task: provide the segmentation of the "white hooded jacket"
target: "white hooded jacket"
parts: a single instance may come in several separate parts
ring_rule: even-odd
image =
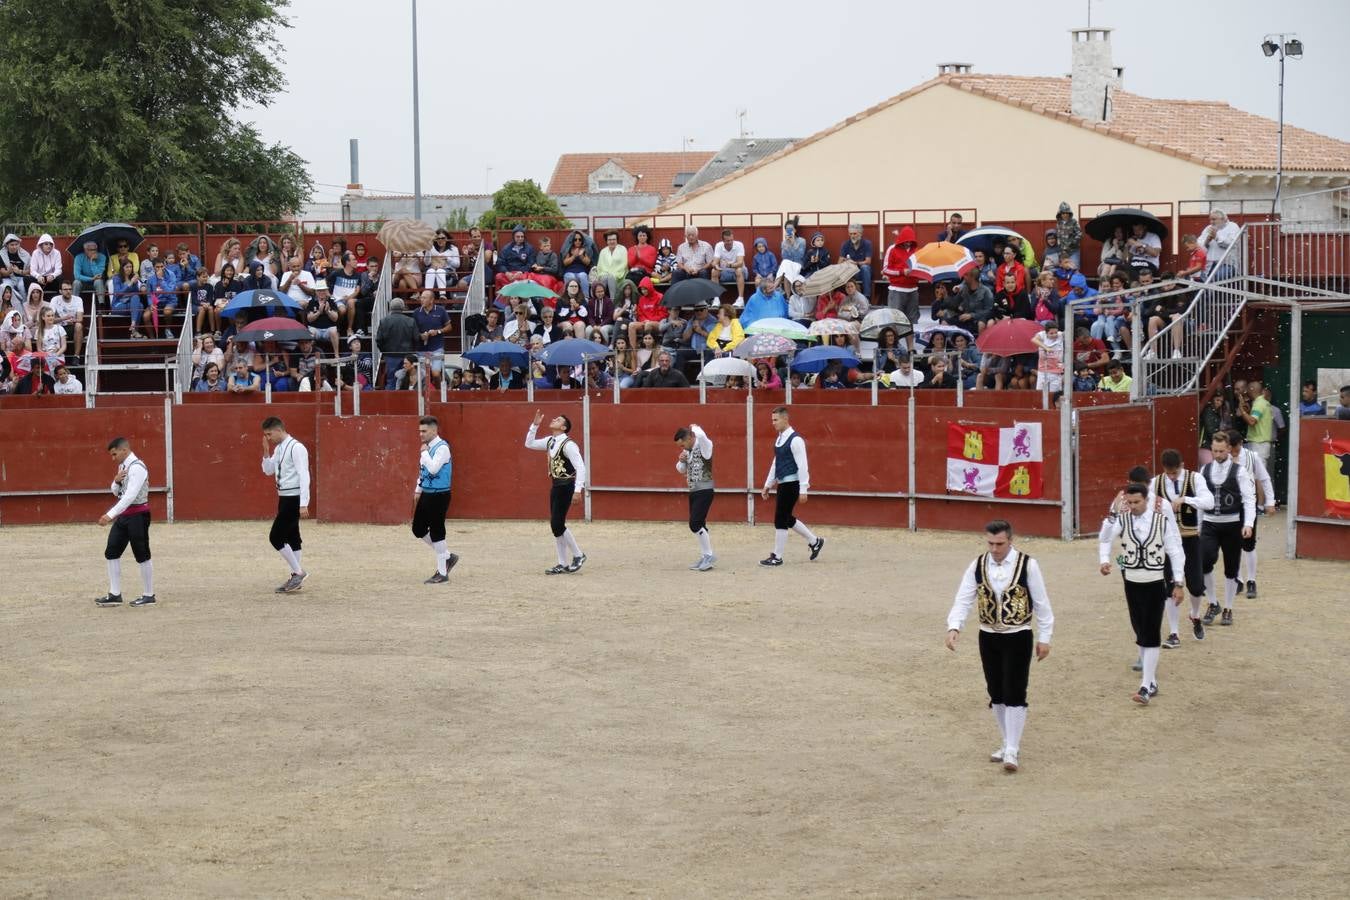
[[[61,253],[55,248],[53,240],[50,234],[44,233],[39,238],[37,250],[31,256],[30,268],[33,276],[53,279],[58,278],[63,272],[63,264]]]

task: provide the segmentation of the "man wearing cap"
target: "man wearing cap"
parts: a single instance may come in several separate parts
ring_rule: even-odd
[[[536,260],[536,250],[526,239],[526,228],[522,225],[516,225],[513,231],[512,242],[504,247],[497,253],[496,274],[494,282],[499,289],[515,281],[525,280]]]
[[[312,287],[314,295],[305,308],[305,320],[309,327],[310,332],[316,340],[327,340],[331,345],[334,355],[339,355],[339,312],[335,303],[330,299],[328,284],[320,279]]]
[[[75,294],[82,296],[85,291],[93,290],[95,303],[102,304],[106,297],[106,282],[104,276],[107,265],[107,256],[100,251],[97,242],[91,240],[84,243],[82,253],[74,259],[72,288]]]

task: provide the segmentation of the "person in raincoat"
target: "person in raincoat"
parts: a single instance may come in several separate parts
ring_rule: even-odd
[[[1080,224],[1073,214],[1072,207],[1066,202],[1060,202],[1056,216],[1056,224],[1055,228],[1057,244],[1060,255],[1072,259],[1076,269],[1081,266],[1081,253],[1082,229]]]
[[[30,275],[31,255],[21,247],[19,236],[11,232],[5,236],[0,252],[0,281],[11,285],[16,295],[22,295],[25,289],[25,279]]]
[[[895,233],[896,240],[887,249],[884,255],[883,274],[889,283],[887,305],[902,312],[912,324],[918,322],[921,314],[917,280],[910,275],[910,260],[917,246],[917,237],[913,226],[905,225]],[[909,352],[913,352],[915,336],[911,333],[906,338]]]
[[[753,243],[754,253],[751,260],[751,274],[757,279],[761,277],[776,278],[778,270],[778,259],[768,248],[767,240],[762,237],[756,237]]]

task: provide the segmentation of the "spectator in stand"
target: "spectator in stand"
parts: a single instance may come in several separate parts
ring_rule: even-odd
[[[559,254],[552,249],[550,236],[544,235],[539,238],[539,247],[534,260],[530,265],[528,271],[528,279],[556,293],[561,292],[561,260]]]
[[[859,224],[853,223],[848,226],[848,236],[841,246],[839,253],[839,261],[851,260],[859,267],[859,274],[854,278],[860,282],[863,296],[870,307],[872,293],[873,275],[874,248],[871,241],[863,237],[863,227]]]
[[[1123,272],[1127,269],[1128,253],[1126,246],[1125,228],[1117,226],[1114,230],[1112,236],[1103,243],[1098,271],[1099,283],[1103,283],[1113,275]]]
[[[651,388],[686,388],[690,386],[686,376],[679,370],[673,367],[673,362],[671,354],[663,349],[658,351],[656,355],[657,365],[655,369],[648,372],[644,380],[643,386]]]
[[[221,316],[224,309],[234,297],[244,289],[242,280],[236,276],[236,272],[232,264],[226,263],[220,271],[220,275],[213,287],[213,298],[212,307],[208,316],[211,329],[218,337],[222,332],[222,323]]]
[[[583,295],[590,295],[590,283],[589,274],[596,257],[593,243],[580,231],[572,231],[565,242],[561,261],[562,271],[562,280],[566,283],[575,281],[580,285]]]
[[[270,239],[265,235],[258,235],[248,246],[245,252],[245,259],[251,270],[251,264],[255,261],[262,263],[265,273],[274,274],[278,271],[274,268],[275,258],[274,248]]]
[[[330,264],[330,268],[336,268],[340,266],[342,258],[348,251],[348,246],[345,237],[339,236],[334,236],[330,243],[329,249],[327,255]]]
[[[97,306],[104,303],[107,291],[105,275],[108,263],[107,257],[99,249],[96,241],[86,241],[83,246],[83,252],[74,259],[73,272],[73,289],[75,293],[82,296],[87,291],[93,293],[93,301]]]
[[[144,251],[144,255],[141,260],[139,272],[139,276],[143,282],[148,280],[154,273],[154,263],[160,259],[160,250],[157,243],[149,242],[143,245]]]
[[[26,345],[30,342],[32,335],[32,330],[28,328],[23,319],[23,315],[20,309],[0,307],[0,341],[0,355],[11,347],[14,338],[20,338]],[[13,291],[9,286],[5,285],[0,296]]]
[[[55,369],[55,375],[53,387],[53,393],[57,395],[74,395],[83,393],[84,389],[80,381],[73,376],[66,365],[62,364]]]
[[[365,390],[370,389],[374,383],[373,362],[371,354],[363,351],[363,344],[360,336],[354,335],[347,340],[348,356],[355,358],[353,362],[339,367],[339,378],[344,385],[354,390],[358,389]]]
[[[786,317],[788,313],[788,306],[783,294],[774,287],[774,279],[767,277],[759,279],[754,293],[745,304],[744,309],[739,315],[741,328],[747,328],[760,319],[775,317]],[[842,297],[834,305],[837,314],[837,309]]]
[[[236,238],[228,238],[223,244],[216,257],[212,271],[220,272],[225,264],[231,264],[236,274],[245,270],[241,242]],[[126,242],[119,242],[119,252]]]
[[[221,374],[221,365],[215,362],[208,362],[204,368],[203,373],[195,380],[193,392],[212,393],[218,392],[223,393],[227,391],[227,383]]]
[[[658,253],[652,276],[653,283],[659,287],[663,287],[671,284],[674,274],[678,267],[678,261],[671,241],[667,238],[661,238],[658,244]]]
[[[84,335],[83,326],[84,307],[82,299],[74,294],[70,279],[61,279],[60,284],[60,292],[51,300],[51,305],[56,314],[57,323],[75,336],[71,352],[76,356],[81,355]]]
[[[783,389],[783,385],[780,375],[771,360],[757,359],[754,363],[756,373],[754,382],[756,388],[769,390]]]
[[[251,290],[275,290],[276,285],[272,276],[267,272],[264,264],[255,259],[249,263],[248,275],[244,277],[242,289],[246,291]],[[316,275],[316,282],[323,280]]]
[[[1009,236],[1006,246],[1012,249],[1015,257],[1029,272],[1036,268],[1036,254],[1029,241],[1025,241],[1019,234]]]
[[[532,326],[529,320],[530,308],[527,303],[521,302],[513,312],[511,320],[503,324],[501,311],[493,307],[489,308],[472,331],[475,344],[498,340],[505,340],[522,345],[528,345],[529,333]],[[474,317],[470,317],[470,322],[474,321]]]
[[[1061,259],[1061,254],[1059,249],[1056,229],[1052,228],[1045,231],[1045,248],[1042,259],[1041,271],[1049,271],[1059,266]]]
[[[1170,293],[1166,296],[1147,296],[1141,298],[1140,314],[1147,317],[1147,338],[1150,342],[1165,327],[1167,331],[1166,339],[1172,348],[1171,358],[1178,359],[1182,357],[1182,317],[1188,298],[1186,294]],[[1155,348],[1162,348],[1164,342],[1160,340],[1157,344],[1145,350],[1145,357],[1155,356]],[[1151,283],[1151,273],[1144,275],[1140,283]]]
[[[1175,274],[1179,278],[1192,279],[1203,278],[1207,268],[1207,255],[1205,250],[1199,246],[1196,236],[1189,234],[1182,236],[1182,244],[1184,252],[1188,255],[1188,262],[1185,268],[1181,269]]]
[[[1051,320],[1044,323],[1044,332],[1031,336],[1038,350],[1037,359],[1035,389],[1045,390],[1052,394],[1062,393],[1064,384],[1064,340],[1056,321]]]
[[[289,262],[291,258],[302,255],[297,246],[295,239],[291,235],[287,234],[282,236],[277,249],[277,259],[279,271],[284,272],[289,269]],[[178,249],[180,257],[189,250],[187,243],[179,243]]]
[[[933,283],[933,292],[934,298],[930,308],[930,314],[934,321],[949,325],[955,325],[960,312],[960,300],[951,293],[948,283],[943,281]]]
[[[441,254],[428,251],[425,256],[424,263],[423,288],[433,290],[438,299],[444,299],[448,281],[451,277],[446,256]],[[360,269],[360,261],[357,257],[356,266],[358,273]]]
[[[137,273],[135,264],[128,259],[122,263],[120,271],[112,279],[110,304],[113,312],[127,312],[131,320],[129,336],[135,340],[144,337],[139,331],[138,326],[142,319],[142,311],[144,307],[144,288]]]
[[[619,381],[620,388],[625,389],[633,386],[638,366],[636,355],[626,336],[620,335],[615,339],[614,348],[614,372]]]
[[[1001,285],[1005,284],[1005,277],[1011,273],[1016,279],[1016,293],[1026,293],[1029,289],[1029,281],[1027,268],[1018,257],[1018,252],[1013,246],[1009,245],[1003,249],[1002,261],[996,272],[996,283]]]
[[[333,301],[339,315],[339,324],[344,326],[348,334],[354,331],[360,299],[367,290],[371,293],[373,303],[373,284],[367,275],[357,271],[355,254],[348,252],[341,257],[341,267],[332,272],[330,279]]]
[[[992,295],[996,290],[998,285],[997,279],[997,266],[983,250],[978,249],[971,252],[976,264],[979,282],[989,289]]]
[[[730,356],[734,350],[745,338],[742,324],[732,313],[731,305],[720,305],[717,310],[717,320],[708,335],[706,359]]]
[[[490,283],[494,282],[496,254],[491,241],[485,240],[480,229],[476,226],[469,229],[469,241],[461,247],[461,276],[458,287],[467,287],[469,283],[479,255],[483,255],[483,276],[486,282]]]
[[[799,276],[792,282],[791,292],[787,297],[788,317],[794,321],[807,326],[813,321],[816,302],[816,298],[807,296],[801,291],[805,281]]]
[[[0,278],[12,286],[15,293],[19,295],[24,294],[26,281],[30,274],[31,255],[21,247],[20,240],[16,234],[10,233],[4,237],[3,247],[0,247]]]
[[[1075,339],[1073,343],[1074,363],[1075,370],[1088,369],[1094,376],[1098,376],[1105,370],[1110,358],[1105,343],[1098,338],[1092,336],[1088,328],[1078,327],[1075,333]]]
[[[647,225],[638,225],[631,232],[635,244],[627,249],[628,263],[627,279],[639,284],[643,278],[650,277],[655,271],[658,254],[657,249],[652,243],[652,231]]]
[[[145,282],[147,308],[143,315],[142,324],[148,326],[151,334],[158,338],[162,324],[164,338],[173,339],[174,333],[170,327],[172,315],[176,310],[179,297],[177,289],[178,285],[169,271],[167,260],[155,258],[152,262],[152,274]]]
[[[614,380],[607,368],[602,368],[600,363],[596,361],[589,361],[586,367],[585,382],[593,389],[602,390],[612,388]]]
[[[1310,380],[1303,382],[1301,386],[1300,405],[1299,411],[1301,416],[1327,416],[1327,405],[1318,399],[1316,382]]]
[[[762,237],[756,237],[753,246],[755,251],[751,259],[750,274],[756,281],[763,276],[777,279],[778,265],[778,259],[768,248],[767,240]]]
[[[241,310],[234,313],[230,323],[223,332],[224,348],[227,370],[232,371],[234,360],[241,355],[251,361],[253,345],[245,340],[236,345],[236,338],[239,333],[248,323],[247,314]]]
[[[1336,418],[1339,420],[1350,420],[1350,385],[1346,385],[1341,387],[1339,391],[1339,406],[1336,411]]]
[[[806,240],[799,235],[799,217],[791,217],[784,224],[783,237],[780,243],[780,262],[776,274],[780,281],[779,288],[786,291],[788,284],[796,281],[801,274],[807,251]]]
[[[1080,224],[1074,215],[1071,206],[1066,202],[1060,202],[1056,216],[1056,243],[1060,257],[1072,259],[1076,268],[1081,268],[1081,253],[1082,229]]]
[[[205,334],[194,339],[194,348],[192,353],[193,381],[203,378],[207,365],[214,364],[223,369],[225,363],[223,354],[220,348],[216,346],[214,336],[210,334]]]
[[[306,308],[316,294],[314,276],[303,268],[302,261],[298,256],[293,256],[289,261],[287,269],[281,277],[278,290],[293,299],[302,308]]]
[[[435,293],[431,290],[423,290],[420,296],[420,307],[413,312],[413,318],[416,325],[421,345],[420,355],[428,364],[433,385],[438,385],[444,365],[444,336],[452,330],[452,323],[447,310],[436,303]]]
[[[560,326],[565,336],[585,339],[590,333],[590,317],[579,281],[572,280],[565,283],[562,296],[557,306],[557,311],[560,321]]]
[[[227,393],[257,393],[261,387],[261,378],[251,371],[249,363],[241,358],[236,360],[227,384]]]
[[[993,292],[980,282],[980,271],[976,268],[967,272],[961,284],[956,290],[957,313],[954,324],[965,329],[978,336],[988,325],[993,314],[994,304]]]
[[[912,324],[917,324],[921,316],[917,280],[910,275],[910,260],[917,246],[917,237],[913,227],[906,224],[895,233],[896,240],[885,251],[883,274],[888,282],[887,304],[890,308],[900,310]],[[914,339],[911,333],[907,338],[909,350],[913,353]]]
[[[1072,391],[1077,392],[1089,392],[1098,390],[1100,379],[1091,369],[1085,366],[1080,365],[1076,367],[1072,383]]]
[[[1113,296],[1099,298],[1095,306],[1096,318],[1090,328],[1092,337],[1109,343],[1114,357],[1119,359],[1122,354],[1121,346],[1129,346],[1131,341],[1128,313],[1124,298],[1118,294],[1129,289],[1124,274],[1117,273],[1108,279],[1106,293]]]
[[[1003,287],[995,294],[992,320],[996,321],[1003,318],[1017,318],[1032,319],[1032,309],[1026,292],[1018,287],[1017,273],[1012,270],[1001,273],[1000,282]]]
[[[372,257],[367,260],[366,272],[359,272],[360,277],[359,286],[356,293],[347,297],[346,302],[350,319],[349,334],[368,330],[372,320],[375,297],[381,276],[381,260],[377,257]]]
[[[950,364],[947,355],[939,355],[931,358],[927,375],[920,387],[927,389],[955,389],[957,378],[950,370]]]
[[[677,267],[672,277],[672,284],[694,277],[710,278],[713,258],[713,249],[708,243],[700,239],[697,227],[691,225],[685,228],[685,239],[676,250]]]
[[[688,363],[697,358],[707,358],[711,333],[718,324],[717,314],[707,304],[700,304],[692,309],[684,335],[690,351],[684,354],[677,354],[677,365],[686,368]]]
[[[332,385],[325,376],[322,365],[323,352],[311,341],[300,341],[291,362],[288,374],[288,380],[295,390],[302,392],[312,392],[316,390],[333,390]]]
[[[742,242],[735,240],[733,230],[725,227],[720,234],[722,239],[713,249],[713,268],[717,282],[722,285],[735,284],[737,292],[736,306],[743,306],[745,301],[745,283],[747,272],[745,252]]]
[[[935,240],[940,242],[945,241],[945,242],[956,243],[961,236],[965,233],[963,227],[963,214],[954,212],[950,214],[948,221],[944,229],[936,235]]]
[[[963,334],[957,334],[952,338],[955,352],[953,357],[956,370],[966,389],[973,388],[980,370],[982,359],[982,354],[972,341]]]
[[[873,371],[878,374],[891,372],[898,368],[901,359],[909,354],[900,345],[898,334],[894,328],[888,326],[882,328],[878,335],[873,364]]]
[[[542,306],[539,313],[539,322],[532,330],[532,338],[537,338],[545,345],[561,340],[566,337],[557,321],[554,309],[547,306]]]
[[[166,273],[177,285],[176,292],[179,296],[180,303],[186,293],[185,288],[185,271],[179,261],[177,251],[169,251],[165,257],[165,267]]]
[[[409,296],[415,296],[422,289],[423,277],[420,254],[395,252],[392,257],[395,261],[393,272],[393,292]],[[340,266],[342,257],[338,256],[335,260],[327,257],[327,264],[322,277],[327,278],[330,272]],[[316,278],[321,276],[316,271]]]
[[[591,275],[593,281],[603,281],[611,296],[617,296],[622,283],[627,280],[628,266],[628,250],[620,244],[618,232],[612,229],[605,232],[603,236],[605,244],[596,257],[596,265]]]
[[[825,245],[825,239],[824,234],[818,231],[813,234],[807,250],[800,274],[809,279],[811,275],[831,264],[832,260],[831,256]]]
[[[448,231],[442,227],[435,230],[432,246],[424,253],[425,261],[428,272],[432,269],[435,258],[440,257],[441,266],[440,287],[429,284],[423,286],[444,292],[448,287],[457,285],[461,258],[459,249],[452,242]],[[364,251],[364,244],[356,244],[356,271],[365,272],[367,268]]]
[[[1053,273],[1046,271],[1041,271],[1037,277],[1035,286],[1031,298],[1033,319],[1042,325],[1051,321],[1059,322],[1062,318],[1063,312],[1063,304],[1057,293],[1055,279]]]
[[[498,359],[497,370],[490,378],[488,384],[488,389],[496,391],[506,391],[524,388],[524,373],[515,368],[509,356],[503,356]],[[452,377],[452,387],[456,386]]]
[[[340,323],[341,314],[337,305],[329,296],[330,292],[326,282],[320,281],[313,286],[314,296],[304,305],[304,320],[315,340],[327,340],[332,348],[335,356],[339,353]]]
[[[1212,278],[1219,279],[1232,277],[1236,272],[1236,259],[1224,259],[1230,248],[1237,243],[1240,230],[1238,226],[1230,220],[1224,211],[1216,209],[1211,211],[1209,218],[1210,222],[1198,237],[1197,244],[1206,253],[1207,277],[1210,271],[1221,268]]]
[[[638,300],[634,318],[628,329],[629,343],[638,344],[640,335],[649,333],[659,337],[666,329],[667,312],[662,303],[662,297],[656,290],[650,278],[643,278],[638,286]]]
[[[415,351],[416,337],[416,325],[411,317],[405,311],[405,304],[401,298],[396,297],[391,300],[389,314],[382,319],[375,340],[385,361],[385,390],[393,390],[397,387],[399,373],[403,366],[403,358]]]
[[[1009,390],[1030,390],[1034,385],[1036,377],[1033,364],[1029,363],[1023,354],[1010,358],[1011,370],[1008,375],[1007,386]],[[1031,360],[1036,359],[1035,355],[1031,355]]]
[[[900,388],[919,387],[925,380],[925,374],[914,367],[912,355],[905,355],[895,370],[879,376],[881,384],[893,388]]]
[[[1120,361],[1113,359],[1107,366],[1107,377],[1101,380],[1098,388],[1102,391],[1129,394],[1132,384],[1132,378],[1124,373],[1124,368]]]
[[[1089,287],[1086,278],[1080,273],[1074,271],[1068,280],[1068,291],[1063,296],[1064,304],[1073,304],[1073,309],[1075,325],[1079,325],[1090,328],[1096,317],[1095,302],[1079,302],[1096,296],[1098,291]]]
[[[355,258],[357,271],[363,273],[368,270],[370,257],[368,253],[367,245],[361,241],[357,241],[353,247],[353,251]],[[458,258],[458,248],[451,243],[447,249],[447,261],[452,256],[457,262]],[[453,275],[457,265],[449,267]]]
[[[592,339],[602,343],[609,343],[614,334],[626,332],[628,323],[627,319],[616,328],[616,310],[614,302],[603,282],[598,282],[593,285],[587,307],[589,311],[588,320]],[[632,282],[626,282],[630,287]]]
[[[656,367],[657,361],[656,357],[659,349],[655,334],[644,333],[640,343],[637,347],[635,352],[636,370],[634,378],[634,386],[643,386],[643,382],[647,373]]]
[[[36,330],[36,348],[42,356],[44,367],[48,375],[54,374],[57,365],[64,364],[68,338],[65,328],[57,323],[55,310],[50,305],[43,305]],[[40,294],[41,289],[33,285]]]
[[[621,284],[612,319],[615,332],[627,334],[636,314],[637,304],[639,297],[637,286],[625,279]],[[598,292],[593,284],[592,310],[596,309],[599,301]],[[636,345],[631,339],[630,344]]]
[[[1153,274],[1157,274],[1161,249],[1161,240],[1159,236],[1148,231],[1146,225],[1142,222],[1137,221],[1132,224],[1132,234],[1126,239],[1126,250],[1129,268],[1140,278],[1145,270]],[[1204,244],[1204,234],[1202,234],[1202,247]]]

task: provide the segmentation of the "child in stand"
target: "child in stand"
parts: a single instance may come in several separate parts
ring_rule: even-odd
[[[357,241],[354,246],[355,270],[362,273],[367,272],[368,268],[368,255],[366,246],[363,242]]]
[[[590,335],[589,313],[584,303],[585,299],[581,291],[580,285],[575,279],[567,282],[564,292],[563,303],[559,311],[560,317],[560,324],[564,332],[576,338],[586,338]]]
[[[668,238],[662,238],[658,244],[658,255],[651,277],[652,282],[656,285],[661,286],[669,284],[677,265],[676,256],[673,250],[672,243]]]

